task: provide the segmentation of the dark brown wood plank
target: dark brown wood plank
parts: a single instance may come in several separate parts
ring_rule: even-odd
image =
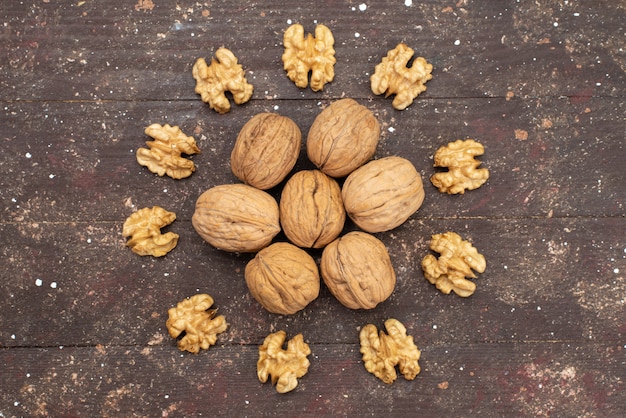
[[[625,347],[617,344],[606,345],[591,342],[522,344],[518,343],[501,343],[495,351],[492,344],[451,344],[432,346],[418,342],[422,351],[422,372],[411,382],[401,378],[389,387],[365,371],[355,345],[312,345],[311,366],[294,391],[285,395],[277,394],[269,383],[261,384],[256,377],[255,368],[258,353],[256,345],[234,346],[214,346],[207,352],[197,355],[180,355],[171,347],[150,346],[140,347],[56,347],[32,350],[0,350],[5,376],[10,376],[12,385],[0,394],[5,416],[41,415],[48,416],[202,416],[210,415],[301,416],[423,415],[428,416],[456,415],[493,417],[508,416],[619,416],[623,411],[623,391],[626,374],[622,364]]]
[[[413,2],[409,8],[402,1],[390,2],[369,1],[363,13],[353,2],[318,2],[304,6],[273,2],[251,3],[240,1],[221,3],[205,2],[155,3],[152,9],[136,10],[134,2],[21,3],[8,1],[0,7],[0,15],[4,16],[2,56],[6,74],[0,81],[0,96],[10,99],[115,100],[196,99],[191,67],[198,57],[211,57],[218,47],[225,46],[233,50],[246,69],[256,89],[254,100],[269,98],[370,98],[369,76],[382,57],[399,42],[405,42],[433,63],[435,75],[423,97],[504,97],[508,94],[524,97],[562,96],[624,96],[626,62],[623,37],[611,35],[622,32],[626,13],[619,4],[607,1],[584,4],[549,1],[524,5],[513,2]],[[290,23],[302,23],[308,32],[314,31],[315,23],[324,23],[332,29],[336,40],[336,79],[320,95],[307,90],[301,91],[288,81],[282,68],[282,34]]]
[[[168,309],[184,298],[199,293],[209,293],[232,326],[221,341],[239,344],[254,344],[276,328],[306,332],[313,343],[353,343],[347,333],[367,323],[394,317],[419,332],[419,339],[426,344],[545,341],[601,341],[617,343],[625,337],[626,254],[623,240],[626,220],[621,218],[551,219],[542,220],[458,219],[413,221],[391,232],[376,235],[387,245],[398,279],[392,298],[370,311],[353,311],[341,306],[323,286],[320,297],[301,312],[289,317],[267,313],[249,294],[243,276],[245,265],[252,255],[237,255],[216,250],[201,240],[188,221],[176,221],[169,229],[181,236],[178,247],[162,259],[138,256],[123,246],[120,223],[51,223],[8,225],[2,227],[5,264],[0,312],[4,328],[0,341],[3,347],[29,347],[146,344],[156,338],[168,346],[165,324]],[[488,260],[488,269],[476,279],[477,292],[467,299],[441,294],[423,278],[420,261],[427,254],[430,235],[453,230],[471,241]]]
[[[198,100],[189,102],[35,103],[16,102],[5,105],[3,112],[5,122],[0,128],[0,162],[7,176],[0,178],[4,203],[3,220],[20,222],[112,220],[123,221],[130,213],[129,204],[137,208],[159,204],[172,207],[180,219],[190,219],[199,194],[213,185],[238,182],[229,169],[230,152],[241,126],[258,112],[276,112],[290,117],[299,125],[304,137],[301,157],[294,171],[313,167],[306,157],[306,135],[314,119],[329,102],[283,101],[255,102],[220,117]],[[529,100],[483,99],[431,99],[403,112],[393,111],[386,101],[362,102],[374,112],[383,127],[377,157],[400,155],[410,160],[421,173],[426,191],[425,203],[413,219],[449,217],[508,217],[623,216],[626,196],[623,192],[625,162],[623,103],[621,99],[590,99],[583,103],[557,98]],[[179,125],[186,133],[195,137],[203,153],[191,157],[198,169],[190,178],[180,181],[158,177],[136,162],[134,152],[150,138],[142,132],[151,123]],[[480,158],[491,173],[489,181],[480,189],[456,196],[443,195],[428,180],[436,171],[431,157],[439,147],[457,139],[474,138],[485,146],[485,155]],[[271,192],[279,198],[280,186]]]

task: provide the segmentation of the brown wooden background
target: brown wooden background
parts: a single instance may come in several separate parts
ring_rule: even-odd
[[[617,417],[626,415],[626,162],[625,135],[626,5],[623,1],[521,0],[384,1],[380,0],[299,2],[272,1],[58,0],[4,1],[0,4],[0,245],[2,261],[0,296],[0,417],[258,416],[552,416]],[[400,228],[376,235],[387,245],[399,280],[391,298],[370,312],[345,309],[323,288],[319,298],[293,317],[269,314],[249,296],[242,270],[251,256],[223,253],[202,242],[190,223],[197,195],[213,185],[236,182],[228,167],[230,151],[240,127],[258,111],[278,112],[295,120],[305,135],[319,111],[338,98],[352,97],[373,111],[383,127],[377,156],[399,155],[411,160],[423,176],[426,189],[425,205]],[[424,279],[418,263],[428,251],[429,235],[452,229],[471,241],[487,259],[487,270],[477,278],[477,292],[467,299],[441,294]],[[391,316],[403,322],[423,353],[418,378],[387,385],[365,371],[359,355],[358,330],[369,322],[379,327]],[[298,89],[282,71],[282,32],[293,22],[312,32],[316,23],[325,23],[335,35],[336,79],[319,93]],[[234,51],[255,89],[252,101],[219,116],[195,95],[191,67],[198,57],[210,58],[220,45]],[[427,90],[405,112],[392,109],[390,100],[370,93],[369,76],[381,57],[402,41],[435,66]],[[231,326],[210,350],[194,355],[179,352],[165,327],[169,307],[199,291],[211,294]],[[160,178],[137,164],[134,153],[147,139],[142,129],[153,123],[177,125],[195,137],[203,153],[193,157],[198,171],[184,181]],[[280,328],[291,337],[301,331],[312,350],[311,367],[294,392],[282,395],[256,379],[257,350],[265,335]],[[482,188],[457,196],[442,195],[430,183],[433,153],[441,144],[472,137],[487,148],[482,160],[492,176]],[[177,214],[178,220],[167,229],[181,234],[179,246],[164,258],[139,257],[124,246],[121,225],[134,210],[157,204]],[[296,169],[312,168],[303,151]]]

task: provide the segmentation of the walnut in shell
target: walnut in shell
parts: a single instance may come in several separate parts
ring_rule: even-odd
[[[343,228],[346,216],[341,196],[341,189],[336,181],[319,170],[306,170],[295,173],[286,183],[281,194],[280,205],[280,219],[283,231],[289,240],[298,246],[306,248],[322,248],[339,236]]]
[[[259,251],[255,257],[245,267],[245,278],[248,288],[252,295],[264,308],[273,313],[286,315],[293,314],[301,310],[318,297],[320,288],[320,279],[317,265],[312,257],[304,250],[286,242],[277,242]]]
[[[376,151],[380,135],[380,126],[376,118],[370,110],[350,98],[346,98],[334,102],[320,113],[314,121],[308,133],[306,146],[308,158],[316,167],[329,176],[337,178],[346,176],[372,158]]]
[[[362,229],[369,232],[380,232],[390,230],[400,225],[419,209],[424,199],[424,190],[420,175],[410,161],[400,157],[392,156],[371,161],[353,172],[347,178],[342,188],[342,197],[348,216]]]
[[[259,113],[246,122],[239,133],[231,154],[231,168],[234,175],[245,183],[263,190],[269,189],[279,184],[293,168],[299,156],[301,145],[301,132],[297,125],[290,118],[272,113]]]
[[[197,233],[206,241],[216,248],[232,252],[255,252],[270,244],[273,238],[280,232],[279,213],[278,205],[275,199],[266,192],[244,184],[226,184],[213,187],[201,194],[196,203],[195,211],[192,217],[192,224]]]
[[[359,231],[353,231],[337,239],[325,247],[322,254],[320,269],[323,280],[333,295],[345,306],[352,309],[371,309],[387,299],[393,292],[396,281],[396,276],[387,249],[381,241],[372,235]]]

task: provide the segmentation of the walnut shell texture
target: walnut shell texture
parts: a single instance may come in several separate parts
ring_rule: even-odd
[[[264,308],[273,313],[286,315],[293,314],[303,309],[312,301],[318,297],[320,288],[320,281],[318,268],[313,258],[304,250],[286,242],[277,242],[261,250],[246,266],[244,275],[249,290],[252,295]]]
[[[337,181],[318,170],[304,170],[296,173],[285,183],[280,200],[280,219],[282,228],[289,241],[300,247],[309,248],[322,248],[339,236],[343,228],[346,217],[341,195],[341,190]]]
[[[266,192],[244,184],[225,184],[213,187],[201,194],[197,200],[195,211],[192,217],[192,224],[197,233],[206,241],[216,248],[231,252],[255,252],[269,245],[274,237],[280,232],[279,213],[278,205],[275,199]]]
[[[344,177],[371,159],[375,154],[380,135],[380,126],[376,118],[370,110],[349,98],[345,98],[332,103],[317,116],[308,133],[306,146],[309,160],[319,169],[329,176],[337,178]]]
[[[272,113],[261,113],[252,117],[249,121],[245,123],[238,135],[233,149],[231,153],[231,170],[236,177],[245,183],[262,190],[267,190],[279,184],[289,173],[294,167],[299,155],[301,147],[301,131],[293,120],[287,117]]]
[[[340,303],[351,309],[371,309],[387,299],[393,292],[396,282],[396,276],[387,249],[381,241],[372,235],[361,231],[353,231],[337,239],[325,247],[322,254],[320,269],[322,278],[332,294],[337,298]]]
[[[360,228],[368,232],[380,232],[390,230],[400,225],[419,209],[424,199],[424,191],[421,177],[411,162],[401,157],[392,156],[371,161],[353,172],[346,179],[342,188],[342,197],[347,214]]]

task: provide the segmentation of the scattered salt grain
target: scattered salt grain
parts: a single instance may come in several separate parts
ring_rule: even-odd
[[[412,0],[405,0],[404,5],[408,7],[412,6]]]
[[[51,282],[50,286],[52,289],[56,289],[57,287],[57,283],[55,282]]]
[[[29,159],[32,158],[32,154],[28,152],[25,154],[25,157]]]
[[[40,279],[36,279],[35,281],[35,285],[39,287],[41,287],[43,283],[44,282]]]
[[[359,38],[360,37],[360,33],[356,32],[355,32],[354,36],[356,37],[354,38]]]
[[[363,3],[359,5],[359,10],[363,12],[364,11],[367,9],[367,5],[364,3]]]
[[[458,44],[459,46],[461,42],[459,41],[461,40],[456,39],[458,40],[455,40],[454,45],[458,46]]]

